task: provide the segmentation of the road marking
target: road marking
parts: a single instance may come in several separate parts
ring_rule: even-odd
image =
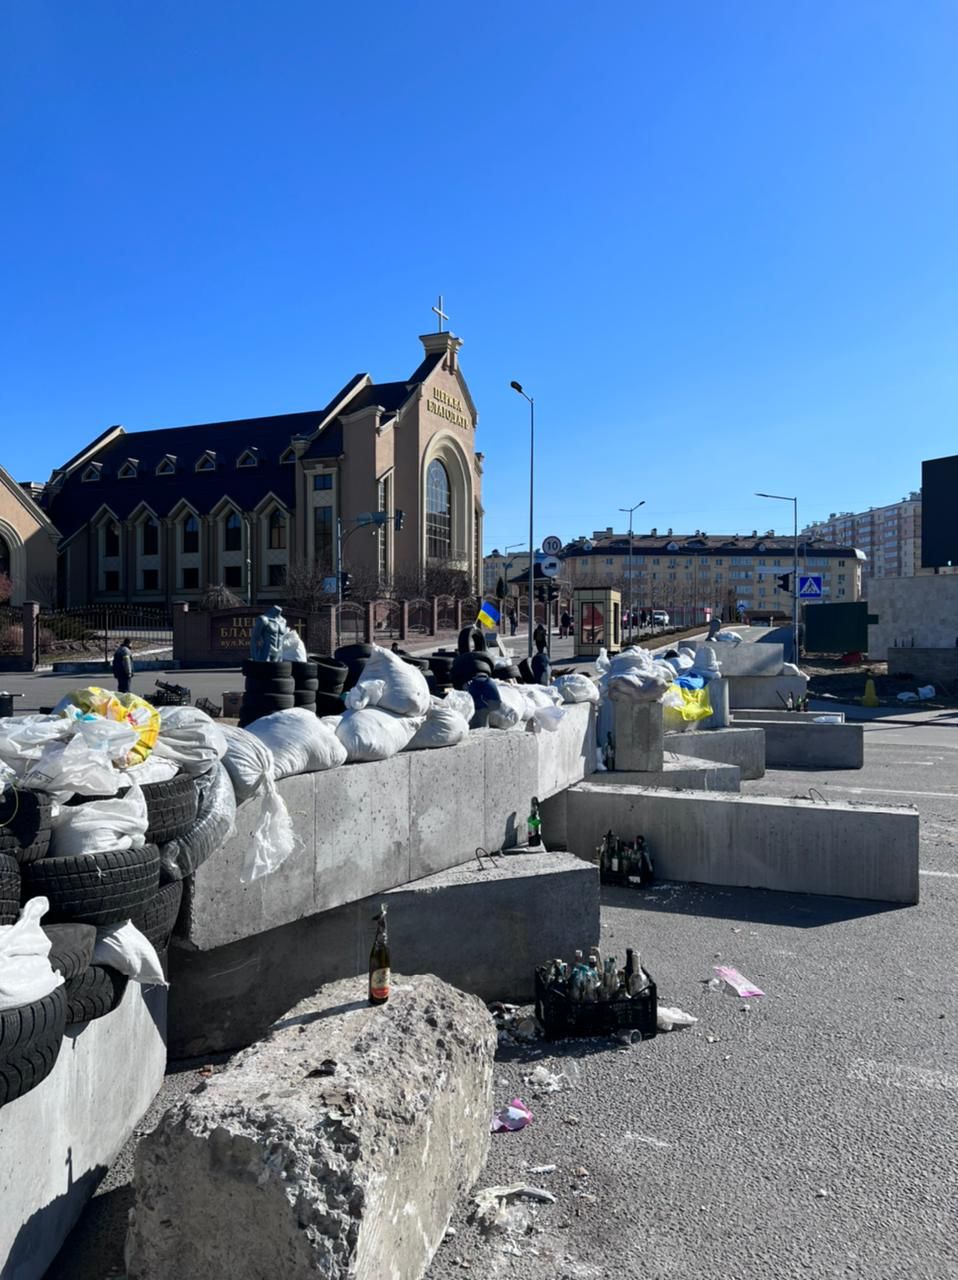
[[[936,798],[958,799],[958,791],[953,792],[922,791],[903,789],[897,789],[889,787],[880,788],[856,787],[828,784],[828,791],[841,791],[852,794],[890,794],[909,795]]]
[[[946,878],[953,878],[958,879],[958,873],[944,871],[925,869],[920,869],[919,875]]]
[[[868,1084],[883,1084],[909,1091],[930,1090],[958,1090],[958,1074],[927,1068],[921,1068],[891,1063],[882,1063],[866,1059],[854,1059],[848,1071],[849,1079]]]

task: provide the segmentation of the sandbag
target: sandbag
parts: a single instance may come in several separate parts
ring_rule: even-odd
[[[345,750],[348,762],[367,762],[385,759],[397,754],[407,746],[423,723],[424,717],[401,716],[377,707],[367,707],[357,710],[349,710],[344,713],[336,729],[336,735]]]
[[[283,634],[281,641],[281,661],[303,662],[307,661],[307,652],[306,647],[296,630],[291,628]]]
[[[7,764],[17,773],[22,775],[31,762],[39,759],[45,746],[54,741],[64,742],[72,737],[75,731],[71,722],[59,715],[37,715],[0,718],[0,760]]]
[[[222,763],[230,777],[237,803],[241,803],[265,787],[267,778],[272,782],[274,775],[274,759],[271,750],[261,738],[245,729],[224,725],[220,728],[227,740],[227,749],[222,759]]]
[[[357,685],[346,695],[347,708],[357,710],[371,706],[376,706],[399,715],[424,716],[429,710],[431,697],[425,676],[419,668],[403,661],[400,656],[378,646],[374,646]]]
[[[249,725],[246,732],[256,737],[268,747],[273,756],[273,778],[277,779],[291,775],[328,770],[346,762],[346,754],[335,733],[325,721],[308,708],[298,707],[280,711],[258,719]]]
[[[475,704],[470,694],[464,690],[449,689],[442,700],[446,706],[450,706],[457,710],[468,723],[472,718],[475,712]]]
[[[198,708],[186,706],[168,706],[160,709],[160,730],[154,748],[156,754],[175,762],[180,769],[195,777],[210,772],[226,752],[226,740],[221,729],[212,718]]]
[[[424,721],[408,744],[407,751],[433,749],[455,745],[465,739],[469,732],[469,722],[458,708],[443,699],[434,699]]]
[[[17,1008],[40,1000],[65,982],[63,975],[51,967],[49,960],[51,941],[38,922],[49,909],[49,900],[41,896],[30,899],[22,908],[18,919],[14,924],[0,927],[0,1011]]]
[[[657,663],[644,670],[638,668],[619,674],[609,674],[608,697],[613,702],[639,702],[659,700],[674,677],[675,673],[663,663]]]
[[[146,801],[140,786],[134,783],[128,787],[124,794],[73,806],[63,804],[51,819],[52,832],[50,850],[51,856],[78,856],[110,851],[143,847],[149,823]]]
[[[125,760],[117,762],[129,765],[144,761],[149,755],[156,742],[160,726],[159,716],[156,708],[142,698],[132,693],[120,693],[94,686],[74,690],[59,701],[54,708],[54,714],[70,714],[75,707],[82,713],[90,713],[94,716],[126,724],[136,732],[136,740]]]
[[[588,702],[595,703],[599,701],[599,691],[597,685],[587,676],[577,673],[573,673],[568,675],[557,677],[554,687],[560,692],[564,701],[568,703]]]
[[[160,961],[153,944],[130,920],[98,928],[92,963],[105,965],[141,984],[167,986]]]
[[[93,796],[113,796],[120,788],[128,785],[127,775],[113,766],[109,756],[91,748],[81,736],[77,735],[66,741],[50,741],[43,748],[38,759],[27,761],[20,783],[25,788],[48,792],[61,799],[77,794]]]
[[[193,828],[185,835],[160,846],[161,880],[176,880],[189,876],[226,842],[235,829],[236,801],[229,775],[218,760],[213,769],[196,778],[198,798],[197,818]]]
[[[179,766],[173,760],[151,755],[149,759],[140,764],[124,769],[125,778],[141,786],[154,783],[169,781],[179,774]]]

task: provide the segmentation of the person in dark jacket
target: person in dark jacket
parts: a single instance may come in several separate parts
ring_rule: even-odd
[[[117,690],[121,693],[127,693],[131,691],[131,683],[134,669],[133,664],[133,657],[130,638],[125,638],[117,648],[113,656],[112,663],[113,674],[117,682]]]

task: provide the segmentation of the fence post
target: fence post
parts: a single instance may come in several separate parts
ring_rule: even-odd
[[[40,606],[37,601],[25,601],[22,606],[22,656],[25,670],[34,671],[38,665],[39,651],[39,618]]]
[[[462,607],[463,603],[461,598],[457,598],[455,602],[455,628],[458,634],[463,629],[463,611]]]
[[[365,612],[364,621],[364,639],[366,644],[372,644],[375,631],[375,614],[376,602],[372,601],[366,601],[364,607]]]
[[[189,610],[189,604],[185,602],[174,602],[172,606],[172,657],[174,661],[179,661],[185,656],[186,646],[185,640],[186,624],[186,616]]]
[[[408,638],[409,618],[409,606],[408,601],[404,600],[400,602],[399,625],[399,640],[404,641]]]
[[[431,598],[431,627],[430,634],[433,636],[437,635],[439,630],[439,601],[436,595]]]

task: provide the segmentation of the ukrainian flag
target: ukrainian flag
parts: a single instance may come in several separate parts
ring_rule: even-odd
[[[477,622],[482,625],[490,629],[497,627],[500,621],[500,614],[498,610],[492,603],[483,601],[477,616]]]

